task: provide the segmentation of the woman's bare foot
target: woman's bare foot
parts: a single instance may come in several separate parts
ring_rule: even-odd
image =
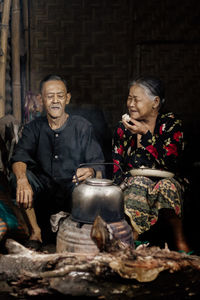
[[[191,250],[187,242],[184,232],[182,221],[175,213],[173,210],[163,210],[162,216],[166,219],[165,220],[170,226],[172,230],[174,245],[177,251],[183,251],[187,253],[191,251]]]
[[[175,244],[176,247],[178,251],[183,251],[187,253],[191,251],[191,249],[185,239],[176,239]]]

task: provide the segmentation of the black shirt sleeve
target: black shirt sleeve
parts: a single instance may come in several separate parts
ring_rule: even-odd
[[[11,159],[11,164],[18,161],[26,163],[27,165],[35,163],[35,156],[37,144],[36,139],[37,141],[37,132],[35,124],[35,122],[34,121],[27,124],[25,125],[22,132],[22,136],[19,140],[18,144],[15,147],[13,155]]]

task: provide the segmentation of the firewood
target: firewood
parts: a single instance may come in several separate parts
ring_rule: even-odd
[[[109,273],[113,272],[119,275],[123,278],[132,279],[136,279],[143,282],[154,280],[161,271],[166,270],[173,272],[180,270],[186,267],[190,267],[200,271],[200,257],[193,255],[189,256],[185,254],[171,251],[167,248],[161,249],[158,247],[145,247],[127,252],[122,250],[113,254],[109,253],[103,252],[96,256],[73,253],[59,253],[47,254],[35,252],[24,247],[15,241],[8,239],[6,243],[6,246],[10,254],[0,256],[0,277],[6,277],[15,279],[28,272],[34,277],[41,277],[39,278],[50,277],[63,276],[73,271],[78,271],[92,272],[96,275],[103,273],[105,270]],[[147,270],[152,277],[147,274]]]
[[[91,229],[91,235],[90,233],[91,238],[96,244],[100,251],[105,251],[110,253],[122,250],[133,248],[129,245],[121,241],[120,239],[116,238],[111,226],[107,223],[99,216],[98,215],[95,219],[95,220]]]
[[[8,254],[0,256],[0,280],[4,280],[17,287],[26,294],[35,295],[42,293],[51,293],[53,289],[64,294],[95,296],[104,294],[111,298],[116,291],[123,294],[125,284],[124,280],[127,280],[127,287],[133,284],[129,280],[134,280],[141,283],[152,282],[165,271],[168,271],[169,276],[173,273],[180,271],[185,274],[189,268],[194,272],[200,272],[200,257],[174,251],[170,251],[166,245],[164,249],[157,247],[150,247],[147,245],[142,245],[135,249],[129,245],[125,245],[115,237],[110,227],[101,218],[97,217],[93,225],[91,232],[91,236],[101,250],[98,254],[76,253],[65,252],[48,254],[40,252],[36,252],[28,249],[11,239],[7,239],[5,245],[8,251]],[[108,282],[115,282],[115,289],[110,288]]]

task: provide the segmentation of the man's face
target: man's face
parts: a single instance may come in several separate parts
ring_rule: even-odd
[[[51,80],[46,82],[45,82],[42,89],[42,96],[45,110],[46,110],[48,116],[49,116],[54,119],[56,119],[62,117],[65,113],[65,108],[66,104],[68,104],[70,100],[70,94],[68,93],[64,83],[62,81],[56,80]]]

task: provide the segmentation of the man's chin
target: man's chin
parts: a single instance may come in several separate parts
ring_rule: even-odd
[[[48,114],[48,116],[52,119],[56,119],[61,117],[61,115],[55,114]]]

